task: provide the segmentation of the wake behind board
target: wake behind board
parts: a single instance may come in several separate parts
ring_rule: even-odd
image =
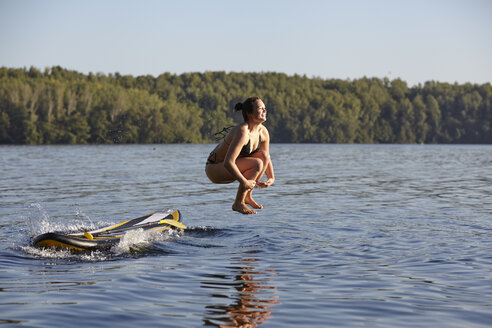
[[[33,238],[33,245],[39,247],[51,247],[63,249],[68,249],[80,251],[86,251],[109,248],[117,244],[123,237],[125,233],[132,230],[141,229],[145,231],[155,231],[160,232],[169,229],[186,229],[186,226],[180,222],[182,218],[178,209],[172,213],[158,212],[154,212],[144,216],[130,220],[125,221],[118,224],[86,232],[72,233],[51,232],[42,234]]]

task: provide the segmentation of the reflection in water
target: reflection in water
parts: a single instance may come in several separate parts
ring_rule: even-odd
[[[216,304],[206,306],[207,311],[204,320],[204,325],[208,326],[225,327],[255,327],[264,323],[270,318],[272,312],[271,307],[275,304],[279,304],[276,295],[272,295],[272,291],[277,288],[271,285],[275,273],[272,269],[265,272],[256,271],[255,266],[257,259],[251,258],[243,258],[235,261],[231,267],[227,268],[231,270],[231,274],[227,275],[221,274],[207,275],[208,280],[201,282],[201,287],[204,288],[214,289],[210,295]]]

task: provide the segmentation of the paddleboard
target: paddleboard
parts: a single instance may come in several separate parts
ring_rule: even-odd
[[[73,233],[51,232],[39,235],[33,238],[33,245],[40,248],[52,247],[62,249],[69,249],[79,251],[87,251],[110,248],[118,243],[128,231],[139,229],[146,231],[155,231],[160,232],[169,229],[186,229],[185,225],[181,223],[182,217],[178,209],[172,213],[162,212],[157,211],[144,216],[129,220],[110,226],[90,231]]]

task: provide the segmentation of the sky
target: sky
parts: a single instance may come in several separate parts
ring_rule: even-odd
[[[0,0],[0,66],[12,68],[35,67],[43,71],[46,67],[57,66],[85,73],[113,73],[157,76],[166,72],[175,74],[210,71],[241,72],[279,72],[291,75],[296,74],[325,79],[400,78],[411,86],[431,80],[452,83],[492,83],[492,0],[486,0],[298,0],[173,0]]]

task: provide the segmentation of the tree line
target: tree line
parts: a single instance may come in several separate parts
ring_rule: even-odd
[[[453,84],[431,81],[411,87],[400,79],[363,78],[352,80],[325,79],[279,73],[238,73],[214,72],[175,74],[165,73],[156,77],[93,73],[85,74],[55,66],[41,71],[36,68],[0,68],[0,144],[76,144],[99,143],[198,143],[214,141],[214,133],[242,121],[242,116],[232,110],[235,104],[250,96],[259,96],[265,102],[268,112],[267,124],[273,142],[298,143],[492,143],[492,84]]]

